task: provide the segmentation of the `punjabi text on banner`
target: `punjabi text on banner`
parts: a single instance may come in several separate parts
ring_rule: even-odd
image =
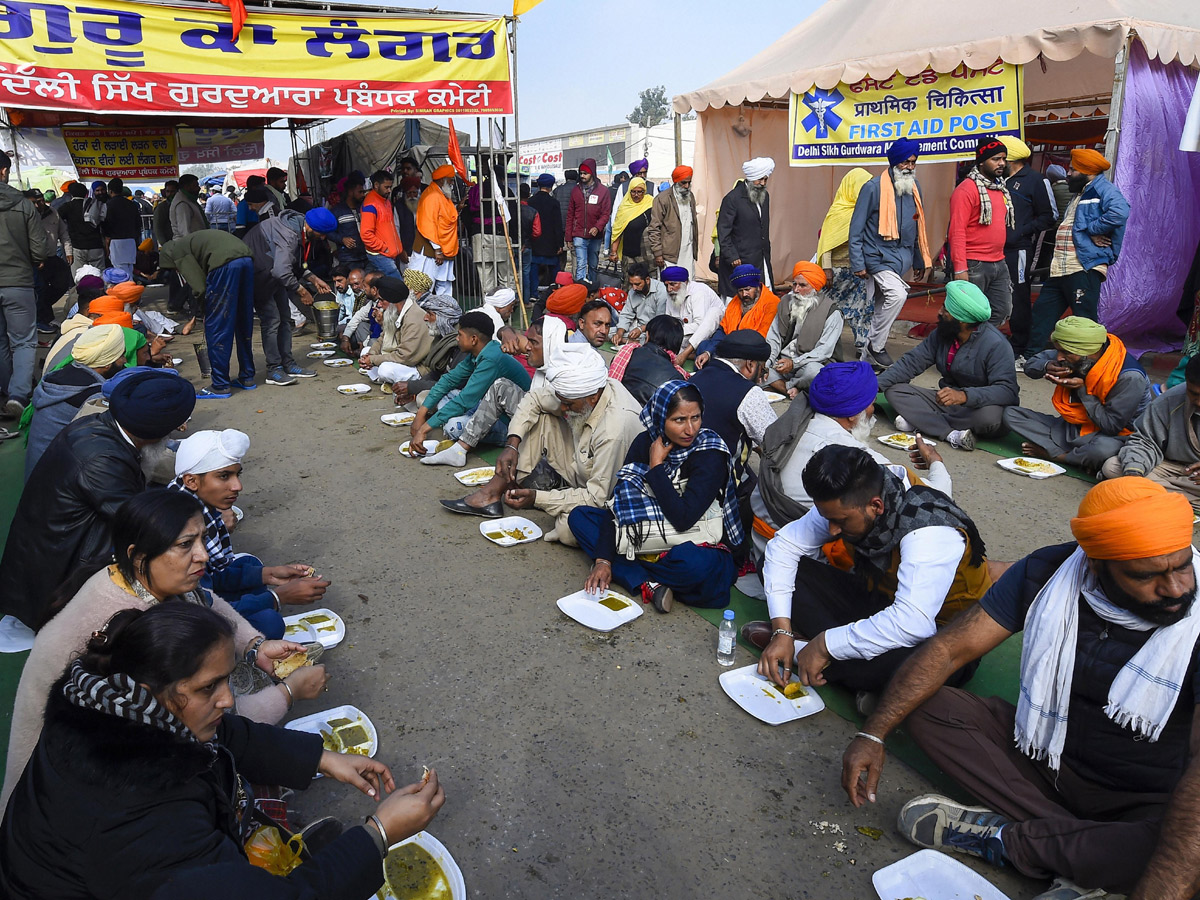
[[[180,174],[174,128],[167,127],[125,128],[94,127],[62,128],[63,138],[70,153],[80,178],[105,178],[120,177],[127,180],[173,178]]]

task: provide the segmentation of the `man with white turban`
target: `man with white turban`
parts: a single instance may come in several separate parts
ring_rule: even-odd
[[[545,383],[525,395],[510,422],[505,447],[496,463],[496,475],[476,492],[460,500],[440,502],[451,511],[492,518],[503,516],[502,504],[514,509],[538,508],[555,517],[555,526],[544,539],[576,545],[565,518],[576,506],[602,506],[610,497],[617,473],[634,438],[641,432],[640,405],[619,381],[609,378],[606,360],[588,344],[563,344],[546,360]]]
[[[201,585],[221,596],[268,639],[281,639],[285,630],[281,610],[283,604],[305,605],[322,599],[330,581],[312,574],[310,565],[300,564],[267,567],[257,558],[248,554],[234,555],[230,533],[238,521],[234,505],[242,489],[242,462],[250,447],[249,435],[234,429],[198,431],[183,440],[177,448],[175,463],[176,478],[168,484],[168,489],[192,495],[201,502],[204,521],[204,542],[209,555]]]
[[[492,320],[494,326],[493,341],[501,341],[501,330],[509,327],[509,321],[516,304],[517,298],[516,292],[512,288],[502,287],[484,296],[484,303],[480,310]]]
[[[31,400],[33,412],[29,427],[25,459],[25,480],[50,443],[74,418],[87,400],[100,394],[104,382],[126,366],[125,335],[121,325],[109,324],[84,329],[75,341],[70,354],[73,361],[46,374],[34,389]]]
[[[737,182],[721,203],[717,219],[717,232],[719,248],[718,291],[722,297],[731,297],[734,292],[729,280],[734,268],[743,264],[751,265],[759,269],[766,285],[773,285],[771,262],[769,195],[767,191],[767,182],[775,167],[774,160],[769,157],[758,157],[743,164],[744,179]]]

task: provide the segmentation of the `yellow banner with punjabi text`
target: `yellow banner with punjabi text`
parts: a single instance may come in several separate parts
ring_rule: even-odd
[[[94,2],[23,2],[7,0],[0,5],[0,106],[119,113],[244,115],[249,116],[397,116],[439,114],[501,115],[513,112],[506,20],[269,13],[253,10],[235,42],[229,11],[214,4],[212,10],[110,0]]]
[[[960,65],[949,73],[939,74],[930,69],[912,77],[896,74],[882,81],[868,78],[851,85],[841,84],[830,90],[814,88],[802,94],[792,93],[790,103],[791,165],[797,167],[819,165],[869,165],[886,159],[887,148],[900,137],[918,141],[922,161],[953,161],[972,158],[979,137],[986,135],[1022,136],[1022,67],[998,61],[990,67],[976,70]]]

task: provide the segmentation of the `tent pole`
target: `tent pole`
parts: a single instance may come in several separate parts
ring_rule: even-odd
[[[682,116],[677,111],[674,115],[674,137],[675,159],[676,167],[681,166],[683,157],[682,138]]]
[[[512,85],[514,129],[514,150],[517,187],[517,208],[518,218],[516,223],[517,233],[517,262],[520,263],[520,269],[514,262],[516,290],[522,330],[528,327],[525,305],[526,298],[524,294],[523,235],[521,225],[520,191],[522,180],[519,122],[517,52],[517,29],[518,19],[514,16],[511,20],[512,29],[511,42],[513,63],[512,72]]]
[[[1110,103],[1108,126],[1105,136],[1104,156],[1112,163],[1112,175],[1115,181],[1117,157],[1119,150],[1122,112],[1128,69],[1128,60],[1133,41],[1137,34],[1131,30],[1116,57],[1114,67],[1114,80]]]

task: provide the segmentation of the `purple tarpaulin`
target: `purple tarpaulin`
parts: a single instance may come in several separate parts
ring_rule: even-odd
[[[1112,268],[1101,294],[1100,313],[1103,323],[1135,352],[1176,350],[1182,346],[1185,326],[1175,315],[1181,292],[1200,239],[1200,154],[1178,150],[1185,118],[1197,83],[1197,73],[1176,62],[1164,66],[1159,60],[1149,60],[1142,45],[1134,40],[1128,67],[1115,183],[1130,203],[1131,212],[1118,262]]]

